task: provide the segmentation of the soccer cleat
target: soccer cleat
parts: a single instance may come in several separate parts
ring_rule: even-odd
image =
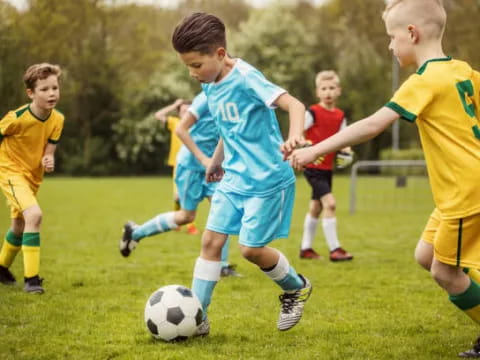
[[[303,259],[313,259],[318,260],[322,258],[313,248],[309,248],[307,249],[302,249],[300,252],[300,258]]]
[[[24,291],[28,293],[37,294],[43,294],[44,290],[42,286],[43,281],[44,280],[37,275],[29,278],[25,278],[25,280]]]
[[[128,221],[124,226],[123,230],[123,234],[122,237],[120,241],[119,248],[121,253],[124,257],[128,257],[138,244],[138,241],[136,241],[132,238],[132,234],[134,230],[137,225],[132,221]]]
[[[198,325],[196,333],[195,332],[194,336],[205,336],[209,335],[210,329],[210,325],[208,319],[209,318],[206,318]]]
[[[305,303],[309,297],[312,291],[312,286],[308,279],[299,274],[300,278],[304,281],[304,287],[298,290],[286,292],[279,296],[281,304],[281,309],[279,317],[277,324],[277,328],[281,331],[285,331],[288,330],[297,324],[300,320],[302,316],[304,308]]]
[[[468,350],[464,352],[459,353],[458,356],[462,358],[480,358],[480,336],[475,342],[472,349]]]
[[[331,262],[344,261],[348,261],[353,259],[353,255],[352,255],[343,249],[344,248],[339,247],[330,252],[330,256],[329,257]]]
[[[16,280],[15,278],[8,268],[1,266],[0,267],[0,283],[7,285],[14,285],[16,284]]]
[[[186,232],[191,235],[199,235],[200,233],[200,231],[196,228],[195,224],[191,223],[186,226],[187,229]]]
[[[243,277],[243,275],[242,275],[236,271],[235,272],[236,265],[228,264],[230,265],[223,266],[221,269],[221,274],[220,272],[221,277]]]

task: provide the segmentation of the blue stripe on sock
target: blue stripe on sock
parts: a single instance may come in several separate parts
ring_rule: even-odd
[[[275,281],[284,291],[288,291],[297,290],[303,287],[304,285],[303,280],[299,277],[294,268],[290,266],[290,267],[288,272],[283,279]]]
[[[195,294],[201,302],[203,310],[203,319],[207,318],[207,309],[210,304],[213,291],[218,281],[211,281],[194,278],[192,284],[192,289]]]

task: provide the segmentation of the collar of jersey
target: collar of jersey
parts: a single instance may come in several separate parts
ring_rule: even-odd
[[[417,70],[417,74],[421,75],[426,69],[427,65],[431,62],[448,61],[452,60],[452,57],[448,56],[447,57],[441,58],[436,58],[428,60]]]
[[[220,81],[212,83],[214,84],[212,85],[217,86],[219,85],[225,81],[230,77],[233,72],[237,67],[239,63],[240,59],[238,58],[234,58],[235,62],[234,66],[232,68],[225,76],[225,77],[220,80]]]
[[[30,107],[30,103],[28,106],[28,110],[33,117],[38,120],[42,122],[43,122],[47,121],[50,117],[53,111],[51,111],[49,115],[44,119],[39,118],[39,117],[34,114]]]

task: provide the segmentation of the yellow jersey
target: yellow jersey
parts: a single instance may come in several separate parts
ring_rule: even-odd
[[[181,141],[178,137],[175,132],[175,130],[177,126],[180,121],[180,118],[173,116],[168,116],[167,119],[167,127],[171,134],[170,147],[170,149],[167,164],[173,167],[176,165],[176,160],[177,154],[180,149],[182,145]]]
[[[454,219],[480,213],[480,127],[478,113],[480,102],[480,73],[472,69],[467,63],[447,57],[428,61],[406,80],[386,106],[398,113],[404,119],[417,124],[424,153],[434,200],[444,219]]]
[[[48,118],[44,120],[38,118],[31,112],[29,103],[13,111],[8,112],[6,116],[0,120],[0,171],[3,173],[21,173],[33,184],[37,186],[42,182],[44,169],[41,162],[47,142],[55,144],[59,141],[63,127],[64,121],[64,115],[54,108]]]

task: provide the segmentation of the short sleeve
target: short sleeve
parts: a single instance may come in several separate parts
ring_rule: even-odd
[[[194,99],[191,105],[188,110],[197,120],[204,116],[208,115],[209,111],[208,104],[206,96],[204,92],[200,92]]]
[[[0,139],[1,139],[6,136],[8,136],[14,134],[17,128],[16,123],[17,125],[17,118],[16,113],[12,111],[7,113],[0,121]]]
[[[400,117],[413,123],[417,118],[431,102],[434,97],[434,90],[419,74],[414,74],[402,84],[402,85],[396,92],[390,101],[384,106],[388,107],[400,115]]]
[[[64,121],[64,117],[65,116],[61,115],[56,122],[51,134],[48,140],[49,143],[53,144],[57,144],[59,142],[63,129]]]
[[[265,78],[260,72],[256,71],[250,71],[245,77],[245,81],[248,91],[255,97],[262,101],[268,107],[274,108],[274,103],[278,98],[281,95],[287,92],[286,90],[272,83]]]

